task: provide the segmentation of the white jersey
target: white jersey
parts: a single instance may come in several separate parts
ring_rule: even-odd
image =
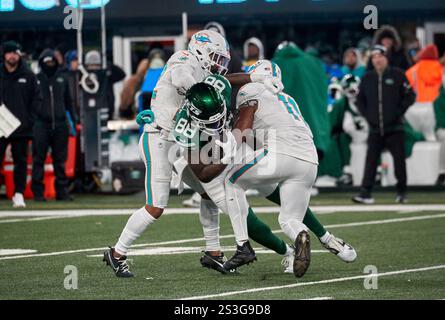
[[[255,137],[258,142],[263,144],[264,148],[276,153],[283,154],[313,163],[318,165],[318,158],[311,130],[303,118],[298,106],[294,99],[290,96],[282,92],[275,94],[265,88],[264,84],[258,83],[249,83],[240,89],[237,96],[237,108],[250,104],[249,101],[257,101],[258,108],[254,115],[253,129],[255,130]]]
[[[151,103],[151,108],[155,116],[155,124],[160,127],[166,130],[171,131],[174,124],[174,118],[177,111],[184,103],[185,97],[184,95],[186,90],[196,83],[204,80],[210,73],[202,68],[196,58],[188,51],[183,50],[177,52],[168,60],[153,92]],[[179,95],[178,90],[182,92]]]

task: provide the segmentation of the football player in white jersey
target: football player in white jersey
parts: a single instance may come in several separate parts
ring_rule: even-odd
[[[199,152],[198,141],[207,143],[207,138],[203,141],[199,140],[197,130],[192,128],[197,126],[196,121],[204,128],[221,128],[219,117],[212,116],[218,114],[226,114],[225,107],[221,107],[216,98],[205,91],[199,91],[206,86],[196,85],[187,93],[188,101],[177,118],[177,126],[174,131],[177,142],[188,148],[193,145],[195,150],[200,154],[198,158],[207,156]],[[184,169],[185,176],[195,175],[201,182],[204,189],[200,193],[205,192],[206,197],[210,196],[223,212],[230,213],[226,204],[226,193],[224,185],[225,177],[234,164],[225,165],[217,161],[207,164],[201,163],[188,164],[193,173]],[[305,212],[304,223],[317,236],[324,247],[346,262],[351,262],[355,260],[356,256],[355,250],[341,239],[335,237],[322,226],[308,207]],[[255,218],[254,212],[250,208],[247,218],[247,224],[250,237],[264,246],[284,255],[285,272],[293,272],[294,253],[292,249],[292,257],[288,256],[285,246],[281,240],[270,236],[270,229]],[[231,260],[233,268],[252,262],[255,258],[248,241],[241,241],[234,256]],[[210,245],[214,253],[218,251],[215,246],[220,241],[215,241],[218,228],[217,212],[215,212],[215,220],[207,220],[207,233],[203,223],[206,246]],[[280,188],[275,184],[260,187],[261,194],[280,206]],[[222,83],[218,86],[213,84],[219,76],[208,76],[204,82],[215,86],[216,90],[221,90],[224,97],[230,101],[230,84],[224,85],[225,80],[221,77]],[[243,151],[239,150],[236,155],[237,161],[244,156]],[[237,122],[238,127],[244,122],[241,116]],[[310,132],[303,126],[303,131],[311,136]],[[190,122],[190,116],[194,116],[194,120]],[[221,272],[221,268],[211,267]],[[241,219],[239,215],[233,219]],[[216,263],[221,264],[220,258]],[[181,166],[187,166],[187,162]],[[205,163],[209,162],[203,158]],[[227,273],[230,270],[224,269]],[[250,153],[254,152],[250,148]],[[188,179],[184,179],[189,184]]]
[[[233,167],[227,175],[226,180],[227,205],[236,239],[238,250],[244,251],[244,255],[248,255],[249,245],[242,250],[243,244],[248,242],[248,236],[246,219],[249,207],[244,191],[251,188],[269,189],[270,193],[279,186],[281,203],[279,218],[280,225],[283,231],[295,243],[295,253],[293,265],[294,276],[302,277],[310,265],[310,244],[308,230],[303,220],[309,204],[311,188],[316,179],[318,162],[318,158],[311,130],[303,118],[298,106],[294,99],[283,92],[273,93],[265,89],[263,85],[258,83],[249,83],[240,89],[237,96],[237,106],[239,110],[239,117],[233,132],[239,144],[246,135],[246,130],[253,130],[256,139],[263,147],[257,150],[243,164]],[[260,60],[249,68],[249,74],[270,74],[281,80],[281,71],[275,63],[265,60]],[[236,269],[239,265],[239,260],[235,256],[224,264],[226,269]],[[252,249],[250,255],[254,254]]]
[[[230,57],[228,42],[219,34],[210,30],[202,30],[193,35],[189,43],[188,50],[176,52],[168,61],[154,90],[151,105],[151,109],[138,115],[138,119],[142,122],[146,121],[143,134],[140,139],[140,148],[146,167],[146,205],[132,214],[123,230],[119,239],[115,246],[104,252],[104,260],[113,270],[118,277],[133,277],[126,262],[126,255],[130,246],[144,231],[147,227],[155,222],[162,214],[168,203],[172,173],[172,164],[174,160],[175,152],[171,152],[175,144],[170,134],[174,123],[175,114],[184,103],[184,96],[187,90],[194,84],[201,81],[210,74],[225,74]],[[242,85],[252,81],[263,82],[265,87],[275,89],[275,81],[271,76],[257,75],[235,74],[226,76],[233,85]],[[201,207],[202,215],[215,210],[215,205],[210,201],[205,204],[208,208]]]

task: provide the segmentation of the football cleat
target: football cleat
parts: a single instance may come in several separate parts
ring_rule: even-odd
[[[201,198],[200,194],[195,192],[192,196],[192,197],[183,201],[182,203],[185,207],[194,208],[200,208]]]
[[[295,241],[295,246],[293,266],[293,272],[296,277],[301,277],[305,274],[309,267],[310,263],[310,257],[311,253],[310,244],[310,238],[308,232],[303,230],[298,235]]]
[[[347,263],[353,262],[357,259],[357,254],[354,248],[343,240],[339,238],[337,238],[333,235],[329,233],[329,237],[325,243],[323,243],[320,239],[321,245],[332,253],[336,255],[343,261]]]
[[[374,204],[375,201],[374,200],[369,192],[361,191],[360,193],[352,198],[352,201],[356,203],[367,204]]]
[[[113,255],[114,249],[110,247],[109,249],[104,252],[103,262],[104,261],[105,261],[107,265],[111,267],[117,277],[126,277],[124,278],[132,277],[135,275],[134,274],[130,272],[129,267],[126,260],[127,256],[122,256],[118,259],[116,259]]]
[[[243,265],[252,263],[252,262],[257,260],[255,253],[248,240],[241,246],[237,245],[237,249],[235,253],[229,260],[224,263],[224,267],[227,271],[234,272],[235,270]]]
[[[290,253],[286,253],[283,258],[281,262],[281,263],[284,268],[284,273],[293,273],[294,251]],[[295,250],[295,249],[292,244],[291,248]]]
[[[226,274],[230,272],[224,268],[224,264],[227,260],[227,259],[224,255],[224,253],[220,253],[220,255],[216,256],[211,255],[209,251],[203,251],[203,255],[200,259],[200,262],[202,266],[210,269],[213,269],[221,273]]]

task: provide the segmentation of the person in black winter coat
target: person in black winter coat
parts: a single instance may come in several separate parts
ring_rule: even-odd
[[[389,25],[382,25],[375,33],[373,39],[373,45],[380,45],[384,46],[387,50],[386,55],[388,59],[389,66],[399,68],[405,71],[410,67],[410,62],[409,64],[408,58],[404,51],[402,43],[399,34],[395,28]],[[372,70],[374,67],[370,58],[367,66],[367,70]]]
[[[36,120],[33,129],[34,134],[33,153],[32,190],[36,201],[45,201],[43,180],[44,174],[44,164],[49,147],[50,148],[53,161],[54,172],[56,178],[55,182],[56,196],[56,200],[71,200],[67,187],[68,182],[65,172],[65,163],[67,158],[69,129],[67,119],[67,111],[74,119],[73,104],[67,79],[60,70],[54,51],[46,48],[39,57],[39,65],[41,69],[37,76],[39,81],[43,98],[43,102],[36,112]]]
[[[371,58],[375,69],[365,74],[360,84],[357,100],[357,107],[368,123],[370,128],[364,175],[360,194],[354,197],[353,201],[361,203],[370,204],[375,201],[371,196],[371,191],[375,180],[376,170],[383,149],[387,148],[393,156],[397,183],[397,192],[396,203],[407,203],[406,192],[406,170],[404,141],[405,141],[403,121],[404,114],[408,108],[415,101],[415,95],[407,79],[403,70],[388,65],[387,51],[384,46],[377,45],[373,47]]]
[[[3,58],[4,64],[0,65],[0,105],[4,104],[9,110],[21,123],[18,129],[11,134],[8,138],[0,138],[0,166],[2,166],[6,148],[10,143],[14,164],[14,182],[15,188],[13,202],[13,207],[26,207],[23,196],[26,186],[28,144],[32,137],[32,128],[34,121],[36,110],[40,108],[41,100],[41,95],[36,76],[27,68],[21,57],[22,55],[20,45],[13,41],[8,41],[3,44]]]

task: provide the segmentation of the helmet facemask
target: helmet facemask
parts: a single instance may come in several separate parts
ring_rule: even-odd
[[[228,66],[230,61],[230,57],[228,57],[222,54],[214,52],[211,52],[209,55],[210,64],[208,70],[213,74],[225,75],[228,71]]]

